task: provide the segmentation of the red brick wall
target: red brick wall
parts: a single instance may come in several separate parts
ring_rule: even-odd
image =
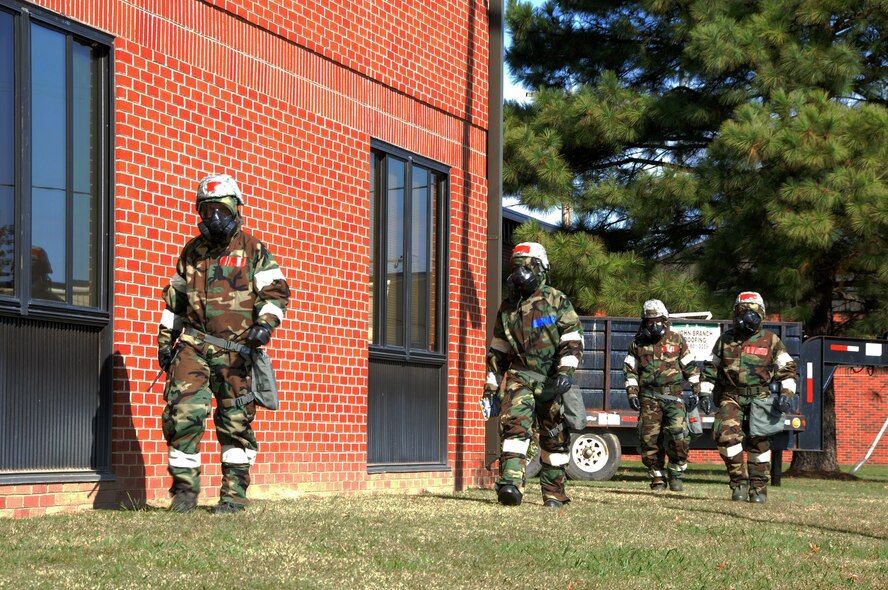
[[[161,435],[162,385],[145,392],[156,371],[155,336],[162,308],[160,293],[172,273],[179,250],[196,231],[193,198],[197,180],[210,172],[225,171],[236,177],[246,197],[245,228],[269,245],[294,291],[290,309],[269,350],[277,366],[283,404],[275,414],[261,409],[255,424],[261,446],[250,495],[451,489],[484,483],[490,477],[483,465],[484,432],[475,406],[483,381],[486,239],[487,6],[481,1],[394,2],[366,1],[280,3],[173,0],[87,1],[41,0],[37,4],[116,36],[114,68],[116,122],[114,220],[115,242],[113,465],[117,483],[0,487],[0,516],[35,514],[96,505],[114,505],[132,498],[161,504],[167,497],[166,446]],[[451,166],[449,345],[449,461],[453,472],[367,475],[366,447],[369,232],[369,145],[372,137]],[[218,448],[210,419],[203,447],[205,497],[219,495]]]
[[[877,369],[870,371],[864,368],[838,368],[835,375],[836,401],[837,460],[840,464],[855,465],[863,459],[888,417],[888,369]],[[883,435],[866,464],[888,465],[888,428]]]

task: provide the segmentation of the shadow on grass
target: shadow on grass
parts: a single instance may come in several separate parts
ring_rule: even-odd
[[[879,540],[884,540],[888,539],[888,535],[883,535],[863,532],[847,528],[833,527],[815,523],[776,519],[774,514],[770,511],[759,516],[749,513],[739,513],[729,509],[722,510],[697,508],[695,512],[731,517],[741,520],[752,522],[772,524],[785,524],[794,527],[804,526],[823,531],[852,535]],[[674,510],[684,510],[677,506],[671,507],[667,509]],[[723,501],[733,504],[729,499]],[[711,501],[711,498],[699,498]]]

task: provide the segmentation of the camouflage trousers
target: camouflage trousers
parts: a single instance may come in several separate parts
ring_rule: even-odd
[[[642,393],[640,398],[641,404],[638,429],[642,463],[648,468],[652,483],[664,483],[665,460],[668,456],[668,467],[670,479],[681,478],[687,466],[689,450],[689,440],[686,422],[686,410],[683,402],[678,400],[672,402],[647,396]]]
[[[216,397],[216,409],[213,416],[217,437],[221,447],[222,479],[220,493],[221,500],[242,504],[246,503],[246,494],[250,481],[249,468],[255,462],[258,446],[251,423],[255,416],[255,402],[241,407],[225,407],[224,400],[232,400],[248,392],[248,367],[242,355],[206,344],[196,347],[189,343],[179,342],[177,355],[170,367],[170,374],[163,397],[167,404],[162,415],[162,429],[170,451],[168,469],[172,478],[171,495],[181,489],[200,493],[201,456],[200,451],[202,437],[205,431],[205,421],[210,412],[212,399]]]
[[[564,429],[560,399],[539,402],[539,391],[535,397],[534,383],[528,384],[510,371],[506,375],[505,393],[501,408],[500,421],[502,448],[500,459],[500,477],[496,484],[496,488],[509,484],[514,485],[523,495],[525,486],[526,457],[533,432],[534,422],[538,428],[541,464],[540,481],[543,500],[554,499],[565,503],[570,501],[565,491],[565,467],[569,460],[569,432]]]
[[[751,398],[744,396],[722,396],[713,427],[713,436],[728,472],[731,487],[736,488],[748,480],[750,489],[761,490],[765,489],[770,478],[771,456],[770,448],[771,442],[770,437],[751,437],[744,429],[744,424],[748,424],[748,416],[751,405]],[[742,455],[746,451],[746,462]]]

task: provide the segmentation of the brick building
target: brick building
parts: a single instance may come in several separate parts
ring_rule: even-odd
[[[147,390],[157,371],[155,337],[162,309],[160,298],[183,244],[196,233],[195,183],[207,173],[227,172],[236,178],[245,194],[245,229],[269,245],[293,290],[290,310],[268,349],[277,366],[282,405],[276,413],[261,409],[254,424],[261,444],[249,496],[259,498],[281,494],[445,491],[490,483],[484,464],[484,426],[475,407],[482,386],[486,325],[489,5],[482,1],[388,2],[361,0],[262,3],[251,0],[0,0],[0,408],[0,516],[21,516],[133,502],[163,504],[167,499],[166,446],[161,434],[162,382]],[[203,440],[203,502],[213,502],[221,478],[212,417]]]

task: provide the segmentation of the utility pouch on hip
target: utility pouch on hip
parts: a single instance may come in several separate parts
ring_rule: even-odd
[[[749,432],[750,436],[759,437],[771,436],[783,431],[784,427],[785,415],[776,408],[775,398],[770,396],[763,398],[752,398],[749,411]]]
[[[694,409],[687,413],[686,417],[688,433],[692,441],[693,440],[699,437],[703,434],[703,430],[702,419],[700,415],[699,408],[695,406]]]
[[[581,431],[587,427],[586,410],[581,391],[578,387],[573,387],[566,392],[562,394],[562,405],[565,423],[570,430]]]
[[[271,359],[263,349],[259,348],[253,350],[251,356],[251,380],[252,382],[251,387],[253,395],[257,404],[271,410],[276,410],[279,406],[279,401],[278,390]]]

